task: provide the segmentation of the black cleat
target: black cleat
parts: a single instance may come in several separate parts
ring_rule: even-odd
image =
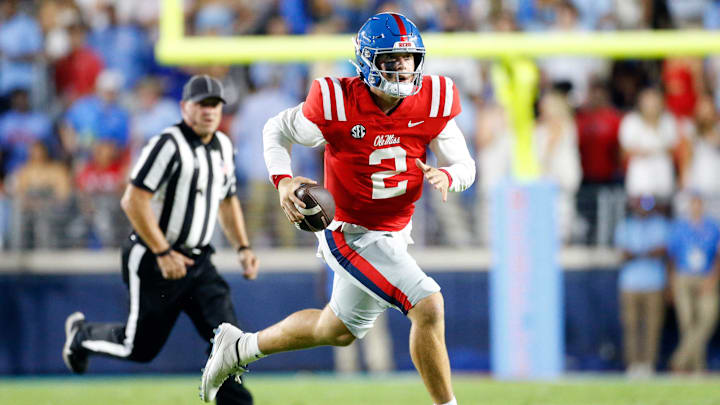
[[[80,312],[74,312],[66,318],[65,327],[66,341],[63,348],[62,356],[65,363],[69,370],[77,374],[81,374],[86,371],[88,364],[88,351],[80,346],[76,341],[76,336],[81,326],[85,319],[83,314]]]

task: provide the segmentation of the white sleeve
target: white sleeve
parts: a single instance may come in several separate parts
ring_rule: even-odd
[[[621,121],[619,129],[619,143],[622,149],[631,150],[638,147],[635,142],[636,138],[634,136],[638,129],[635,123],[636,119],[634,113],[629,113],[625,115]]]
[[[470,154],[463,134],[454,119],[448,122],[443,130],[430,142],[429,147],[438,159],[439,168],[447,171],[453,180],[449,191],[464,191],[472,185],[475,179],[476,171],[476,165]]]
[[[319,128],[302,114],[303,102],[295,107],[284,110],[267,122],[263,129],[264,160],[270,176],[286,174],[292,176],[291,161],[290,153],[292,144],[295,143],[311,147],[316,147],[324,144],[325,140]]]

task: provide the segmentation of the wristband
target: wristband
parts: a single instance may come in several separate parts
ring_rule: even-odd
[[[447,175],[449,181],[448,188],[448,189],[452,186],[453,180],[452,176],[450,174],[446,169],[440,168],[439,170]]]
[[[292,176],[287,174],[282,174],[278,175],[275,175],[271,176],[271,179],[276,189],[278,188],[280,180],[284,179],[285,178],[292,178]]]
[[[247,250],[251,249],[251,247],[250,245],[242,245],[237,248],[237,253],[244,252],[242,251]]]
[[[157,253],[155,253],[156,257],[162,257],[168,255],[172,251],[172,247],[171,246],[167,248],[167,249]]]

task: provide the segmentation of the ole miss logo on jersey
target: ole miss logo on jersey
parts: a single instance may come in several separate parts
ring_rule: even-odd
[[[375,139],[373,145],[377,147],[395,144],[399,144],[401,139],[397,137],[393,134],[387,134],[385,135],[378,135]]]
[[[401,230],[409,221],[414,208],[414,203],[421,195],[424,177],[422,171],[415,166],[415,158],[426,161],[426,150],[428,145],[461,110],[458,92],[450,78],[441,76],[424,76],[420,93],[405,98],[388,116],[374,102],[367,86],[360,78],[319,78],[314,81],[302,109],[302,114],[319,128],[327,142],[325,152],[325,176],[326,186],[334,196],[336,204],[336,219],[362,225],[370,229],[387,230]]]

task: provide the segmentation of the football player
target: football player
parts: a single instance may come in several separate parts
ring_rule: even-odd
[[[293,194],[301,183],[316,183],[312,179],[292,176],[290,150],[293,143],[314,147],[325,145],[325,185],[334,196],[336,204],[335,218],[328,228],[316,234],[319,240],[318,253],[335,272],[332,296],[325,309],[309,309],[297,312],[271,327],[256,333],[246,333],[229,324],[223,324],[216,331],[213,350],[203,374],[201,396],[207,401],[212,399],[217,389],[228,376],[244,372],[247,364],[269,354],[324,345],[347,345],[366,334],[377,317],[388,308],[400,309],[411,320],[410,351],[413,362],[435,404],[457,404],[451,385],[451,373],[444,336],[444,305],[439,285],[424,273],[407,251],[414,205],[421,195],[424,178],[446,199],[447,191],[464,191],[475,179],[475,164],[454,118],[461,110],[458,91],[450,77],[423,75],[425,49],[417,27],[402,14],[382,13],[370,18],[360,29],[355,40],[357,78],[319,78],[314,81],[305,102],[282,112],[267,123],[263,131],[265,160],[272,180],[278,190],[281,206],[290,221],[296,222],[304,218],[297,208],[306,206]],[[427,146],[431,149],[442,166],[436,169],[425,163]]]

